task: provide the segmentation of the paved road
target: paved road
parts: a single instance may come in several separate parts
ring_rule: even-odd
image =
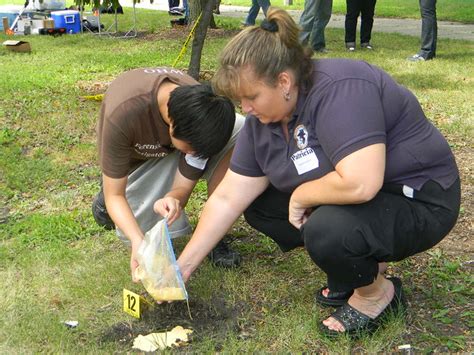
[[[421,30],[421,20],[413,19],[403,19],[375,18],[373,32],[384,32],[406,34],[404,35],[420,36]],[[465,24],[454,22],[442,21],[438,21],[438,38],[448,38],[474,41],[474,24]],[[220,5],[221,16],[240,18],[244,20],[249,7]],[[155,0],[153,4],[149,4],[149,0],[140,0],[143,1],[135,6],[138,8],[143,8],[165,11],[169,10],[167,0]],[[340,28],[344,28],[344,15],[333,15],[327,27]],[[291,10],[289,11],[297,21],[302,13],[298,10]],[[131,0],[120,1],[123,6],[130,7],[133,5]],[[264,18],[261,13],[258,18]]]

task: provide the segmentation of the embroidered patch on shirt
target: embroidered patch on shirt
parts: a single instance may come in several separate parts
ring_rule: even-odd
[[[304,149],[307,147],[308,143],[308,132],[305,127],[304,125],[298,125],[295,129],[294,134],[294,138],[299,149]]]

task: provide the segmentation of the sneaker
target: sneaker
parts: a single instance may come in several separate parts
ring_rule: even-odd
[[[406,59],[409,61],[416,62],[426,61],[426,57],[425,59],[422,55],[418,54],[416,54]]]
[[[168,14],[172,16],[183,16],[184,14],[185,13],[178,10],[174,9],[172,9],[168,11]]]
[[[219,242],[213,250],[209,253],[208,257],[212,264],[217,267],[227,268],[231,268],[238,267],[241,262],[241,257],[239,253],[229,248],[228,241],[227,242],[228,237],[227,236]]]
[[[355,42],[346,42],[346,47],[347,51],[352,52],[354,52],[356,50],[355,46]]]
[[[366,43],[361,43],[361,47],[362,49],[373,50],[373,49],[372,45],[368,42]]]
[[[320,47],[322,48],[314,49],[314,52],[323,54],[327,54],[329,51],[324,47]]]
[[[115,229],[115,225],[108,213],[106,208],[104,199],[103,190],[101,190],[95,197],[92,203],[92,213],[95,220],[98,225],[103,227],[108,230],[112,230]]]
[[[181,12],[179,13],[184,14],[185,10],[185,8],[183,7],[175,6],[177,7],[173,7],[169,9],[170,11],[175,12]]]
[[[186,17],[184,17],[182,18],[170,20],[171,27],[176,27],[186,26],[188,25],[188,21]]]
[[[243,20],[240,24],[242,25],[240,26],[244,28],[245,27],[255,26],[255,24],[251,24],[247,23],[244,21]]]

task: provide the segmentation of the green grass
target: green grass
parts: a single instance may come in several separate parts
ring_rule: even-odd
[[[472,0],[445,0],[437,2],[437,14],[438,20],[463,22],[466,23],[474,23],[474,8]],[[420,14],[418,1],[410,0],[379,0],[376,5],[376,17],[411,18],[420,19]],[[272,5],[288,9],[303,9],[304,5],[304,0],[294,0],[292,6],[284,6],[284,0],[271,0]],[[338,14],[345,14],[346,8],[346,0],[333,0],[333,13]],[[252,0],[222,0],[222,4],[229,5],[245,6],[249,7]],[[20,5],[24,4],[24,0],[0,0],[0,5],[6,5],[11,4]],[[73,0],[67,0],[67,6],[74,4]],[[143,4],[150,0],[142,0]]]
[[[104,334],[120,323],[135,327],[148,325],[131,317],[121,311],[122,287],[141,293],[142,287],[131,283],[129,272],[129,252],[113,234],[97,227],[90,213],[90,204],[99,187],[99,169],[97,165],[95,127],[100,103],[82,98],[98,93],[121,72],[135,67],[171,65],[178,54],[185,39],[185,33],[169,35],[169,17],[163,13],[138,10],[139,30],[148,32],[146,37],[125,40],[91,35],[76,35],[57,37],[29,36],[32,54],[11,53],[0,47],[0,212],[9,211],[6,223],[0,223],[0,310],[0,353],[110,353],[131,351],[131,344],[104,340]],[[219,271],[205,263],[187,284],[195,319],[200,320],[199,304],[211,304],[214,313],[186,351],[198,353],[231,352],[376,352],[397,351],[396,347],[409,341],[416,350],[472,352],[468,329],[473,324],[472,303],[472,276],[467,265],[470,255],[449,256],[437,251],[391,266],[392,271],[403,276],[409,299],[414,309],[432,310],[425,318],[413,317],[408,324],[396,318],[377,334],[354,341],[344,338],[329,341],[318,332],[318,324],[329,312],[314,305],[313,294],[325,281],[324,275],[301,249],[283,255],[268,238],[258,235],[241,220],[234,226],[235,246],[245,258],[242,269]],[[472,148],[474,72],[471,62],[473,42],[440,40],[437,60],[424,63],[409,63],[404,59],[418,49],[418,37],[375,33],[373,40],[377,49],[373,52],[357,52],[351,56],[379,65],[418,96],[427,114],[449,139],[456,154]],[[209,36],[203,53],[202,70],[212,71],[216,68],[218,54],[228,39]],[[351,57],[343,48],[343,30],[327,29],[331,57]],[[205,187],[201,182],[188,207],[191,220],[195,224],[205,196]],[[232,316],[228,317],[229,328],[216,326],[223,316],[215,300],[221,300]],[[218,19],[220,27],[237,29],[240,22],[236,19]],[[66,320],[79,320],[79,328],[70,330],[62,324]],[[130,19],[128,14],[119,18],[122,31],[130,27]],[[189,52],[177,66],[184,69],[189,59]],[[178,240],[177,251],[181,250],[186,240]],[[147,332],[162,330],[150,327]],[[0,35],[1,42],[8,37]]]
[[[471,0],[446,0],[437,2],[437,16],[438,20],[455,21],[470,23],[474,23],[474,7]],[[420,18],[420,13],[418,1],[408,0],[379,0],[376,5],[375,13],[377,17],[412,18]],[[271,0],[271,5],[289,9],[304,9],[304,0],[293,0],[292,6],[284,6],[285,0]],[[340,14],[345,14],[346,10],[346,0],[333,0],[333,13]],[[252,0],[223,0],[222,4],[242,6],[250,6]]]

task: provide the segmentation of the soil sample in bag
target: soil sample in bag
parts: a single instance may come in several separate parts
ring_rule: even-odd
[[[145,234],[145,238],[139,248],[137,258],[140,266],[135,270],[135,277],[140,280],[147,291],[156,301],[164,301],[187,300],[188,296],[176,260],[165,219],[156,224],[150,231]]]

